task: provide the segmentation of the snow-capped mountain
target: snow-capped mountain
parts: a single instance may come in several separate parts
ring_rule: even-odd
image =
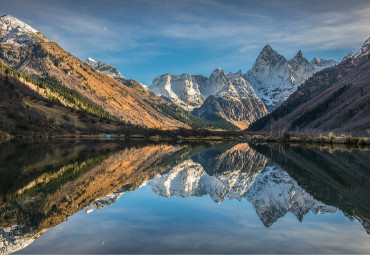
[[[165,74],[154,79],[149,89],[157,95],[165,98],[189,111],[196,109],[193,114],[205,120],[215,121],[223,118],[241,128],[246,128],[250,123],[267,114],[267,110],[259,99],[250,85],[243,77],[241,71],[234,73],[230,73],[226,74],[221,68],[217,68],[212,73],[209,78],[199,75],[191,75],[187,74],[177,75]]]
[[[187,74],[177,75],[166,74],[156,77],[149,88],[153,92],[157,95],[167,98],[170,101],[188,110],[192,110],[201,106],[206,98],[211,95],[215,95],[227,86],[231,82],[235,80],[236,78],[243,79],[243,76],[241,72],[227,74],[220,68],[216,68],[211,74],[209,78],[199,75],[191,75]],[[251,87],[244,90],[253,91]],[[249,84],[245,82],[244,86],[249,86]]]
[[[258,97],[248,82],[242,77],[241,72],[225,74],[222,70],[218,69],[211,75],[209,82],[215,86],[205,86],[209,93],[219,90],[216,94],[208,96],[208,97],[200,108],[194,109],[193,114],[205,120],[216,120],[220,118],[224,119],[243,129],[247,128],[254,121],[264,116],[268,113],[262,101]]]
[[[32,43],[36,40],[48,41],[41,33],[27,24],[21,21],[10,15],[4,15],[0,17],[0,42],[6,42],[13,45],[19,46],[26,45]]]
[[[187,74],[177,75],[165,74],[155,78],[152,83],[149,89],[157,95],[162,97],[182,107],[187,110],[191,110],[198,107],[202,105],[204,101],[204,98],[200,92],[198,83],[193,79],[193,77]]]
[[[89,58],[86,59],[85,63],[89,64],[92,67],[97,71],[104,73],[121,82],[122,83],[126,82],[127,80],[118,70],[117,68],[106,63],[101,61],[98,61],[98,62],[93,59],[89,57]]]
[[[165,74],[154,79],[149,89],[157,95],[165,98],[189,111],[194,110],[193,114],[206,120],[212,120],[225,119],[242,129],[248,127],[250,123],[262,117],[276,108],[295,91],[297,87],[318,71],[336,64],[334,60],[326,60],[315,58],[309,62],[300,51],[289,61],[275,51],[267,44],[260,53],[251,69],[244,74],[240,71],[226,74],[220,67],[213,71],[209,78],[199,75],[191,75],[187,74],[177,75]]]
[[[310,61],[303,57],[301,50],[289,61],[275,51],[267,44],[260,53],[251,69],[245,73],[244,77],[252,86],[259,97],[265,104],[267,108],[270,112],[274,110],[294,92],[300,84],[301,84],[315,73],[325,68],[335,65],[337,63],[332,60],[326,60],[315,58]]]

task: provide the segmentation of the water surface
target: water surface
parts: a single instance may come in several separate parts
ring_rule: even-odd
[[[370,188],[369,151],[360,148],[251,145],[244,143],[182,144],[133,141],[54,140],[50,141],[11,142],[0,144],[0,210],[0,248],[2,253],[203,253],[367,253],[370,249]]]

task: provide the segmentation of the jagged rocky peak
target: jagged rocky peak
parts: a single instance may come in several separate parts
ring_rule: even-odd
[[[202,93],[202,95],[206,98],[211,95],[213,95],[220,91],[227,83],[227,76],[225,72],[220,68],[216,68],[211,74],[206,83],[200,84],[200,89]]]
[[[41,40],[48,41],[41,33],[32,27],[18,19],[8,14],[0,17],[0,42],[5,42],[13,44],[17,46],[25,45],[30,43],[36,40]]]
[[[370,35],[365,41],[358,53],[359,54],[368,54],[370,49]]]
[[[276,108],[292,94],[297,88],[301,84],[315,73],[318,71],[336,64],[336,62],[332,60],[326,60],[315,58],[310,62],[304,57],[300,49],[295,56],[291,60],[287,61],[284,56],[279,54],[268,45],[266,45],[260,53],[251,69],[245,73],[244,77],[251,85],[261,100],[263,101],[270,112]]]
[[[129,87],[135,87],[142,88],[146,90],[148,90],[147,86],[141,83],[137,83],[136,81],[130,80],[125,77],[119,72],[117,68],[113,66],[101,61],[102,60],[96,61],[89,57],[85,60],[85,63],[89,65],[97,71],[104,73],[115,79],[120,82]]]
[[[304,57],[301,50],[299,50],[295,56],[290,60],[289,59],[289,63],[293,68],[293,69],[297,70],[303,67],[305,67],[309,64],[308,60]]]
[[[43,229],[40,231],[33,231],[32,228],[22,225],[15,225],[13,226],[0,229],[0,254],[11,254],[23,249],[30,245],[44,233],[49,229]]]
[[[274,50],[272,48],[270,45],[266,45],[261,51],[258,56],[252,68],[253,69],[258,69],[258,68],[260,65],[277,66],[285,64],[287,61],[284,56],[283,56],[279,54]]]

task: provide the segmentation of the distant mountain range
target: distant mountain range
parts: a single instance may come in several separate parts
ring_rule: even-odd
[[[220,67],[213,71],[209,78],[199,75],[192,75],[186,74],[178,75],[164,74],[154,79],[149,89],[157,95],[166,99],[180,106],[205,120],[224,119],[243,129],[248,127],[253,122],[267,114],[267,110],[271,112],[292,94],[297,88],[301,84],[316,72],[336,64],[334,60],[326,60],[315,58],[309,62],[303,56],[300,50],[295,57],[288,61],[281,55],[276,52],[267,44],[262,50],[256,60],[252,68],[244,74],[240,71],[236,73],[232,73],[226,74]]]
[[[252,124],[251,130],[271,132],[276,131],[279,129],[287,131],[308,131],[327,132],[332,131],[337,132],[356,133],[364,135],[369,135],[370,129],[370,88],[369,84],[370,80],[370,36],[357,53],[350,53],[343,58],[342,62],[332,67],[323,70],[316,73],[299,87],[294,93],[275,110],[270,114]]]

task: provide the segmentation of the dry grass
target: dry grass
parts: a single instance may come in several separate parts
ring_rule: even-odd
[[[358,137],[350,135],[345,135],[335,136],[334,134],[330,133],[326,137],[325,135],[313,136],[294,136],[286,135],[282,137],[274,137],[270,136],[265,139],[268,143],[270,141],[275,142],[279,142],[300,143],[306,143],[329,144],[347,144],[367,146],[370,145],[370,137]]]

